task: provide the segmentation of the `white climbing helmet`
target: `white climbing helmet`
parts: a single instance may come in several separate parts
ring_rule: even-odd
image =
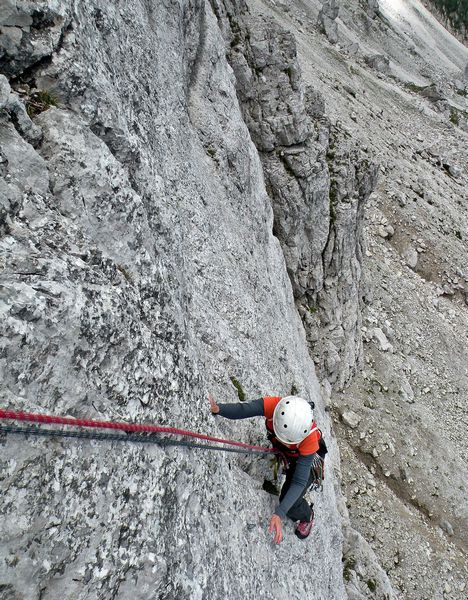
[[[296,396],[288,396],[281,399],[275,408],[273,415],[273,428],[276,436],[283,444],[298,444],[310,433],[313,423],[313,411],[311,405],[303,398]]]

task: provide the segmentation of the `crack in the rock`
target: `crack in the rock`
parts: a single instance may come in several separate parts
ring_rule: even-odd
[[[202,60],[202,57],[205,49],[207,36],[207,25],[206,21],[205,4],[201,8],[199,16],[199,36],[197,49],[189,77],[188,87],[189,95],[196,82],[197,82]]]

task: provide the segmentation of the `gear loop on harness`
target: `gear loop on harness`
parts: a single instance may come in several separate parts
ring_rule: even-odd
[[[313,469],[315,477],[310,486],[309,487],[309,491],[316,491],[320,492],[323,491],[324,467],[324,460],[320,457],[320,464],[313,466]]]

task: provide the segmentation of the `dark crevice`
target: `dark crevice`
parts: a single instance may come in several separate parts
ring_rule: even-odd
[[[13,125],[15,129],[22,138],[23,136],[23,132],[19,124],[18,118],[16,113],[13,111],[8,111],[8,114]]]
[[[294,151],[307,151],[308,147],[307,146],[307,139],[302,142],[285,146],[278,146],[277,149],[280,150],[284,151],[286,153]]]
[[[32,20],[31,29],[40,30],[52,27],[56,24],[55,19],[53,15],[45,11],[38,8],[34,10],[31,14]]]
[[[33,86],[35,85],[35,76],[37,71],[42,68],[48,67],[52,63],[52,59],[53,53],[49,55],[44,56],[36,62],[23,70],[20,74],[16,76],[11,78],[10,82],[12,86],[18,84],[22,84],[27,83]]]
[[[62,48],[67,34],[73,30],[73,26],[70,22],[62,29],[60,37],[56,45],[51,53],[42,57],[37,61],[25,69],[19,74],[10,79],[10,84],[13,85],[26,83],[34,87],[36,74],[41,69],[46,68],[52,64],[53,56],[59,52]]]
[[[206,17],[205,10],[205,6],[203,5],[200,11],[199,20],[199,39],[195,57],[192,65],[190,74],[189,79],[189,89],[190,91],[197,81],[200,69],[202,56],[206,46],[207,30]]]

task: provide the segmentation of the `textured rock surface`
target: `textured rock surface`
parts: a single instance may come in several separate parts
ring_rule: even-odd
[[[324,493],[316,499],[316,526],[311,540],[299,545],[288,524],[285,543],[274,549],[265,528],[276,501],[261,489],[271,470],[264,459],[114,444],[0,437],[1,524],[0,597],[8,599],[175,598],[341,598],[465,600],[467,491],[460,479],[467,457],[465,428],[467,295],[466,252],[466,52],[416,0],[339,2],[339,15],[329,14],[334,47],[317,26],[322,1],[251,0],[245,1],[92,2],[2,2],[0,17],[0,153],[0,369],[2,405],[79,416],[156,422],[263,443],[262,422],[232,424],[207,415],[206,393],[211,390],[219,399],[237,400],[233,377],[249,396],[295,390],[317,400],[317,416],[331,449]],[[344,465],[341,478],[335,443],[319,392],[308,348],[323,380],[322,396],[334,418]],[[361,333],[365,342],[364,370],[344,393],[335,393],[362,363]],[[384,56],[383,72],[365,63],[368,56]],[[376,181],[376,164],[381,164],[377,190],[368,197]],[[426,98],[422,90],[436,90],[440,97]]]
[[[22,73],[39,62],[49,60],[53,52],[59,48],[63,38],[64,31],[69,23],[69,2],[57,0],[42,1],[36,2],[12,0],[3,0],[0,15],[0,70],[8,76],[15,76]]]
[[[33,124],[27,113],[26,108],[12,91],[8,81],[4,75],[0,75],[0,111],[6,113],[21,135],[33,145],[37,145],[41,139],[41,132],[40,128]]]
[[[21,109],[21,97],[9,91],[0,124],[2,190],[1,221],[1,404],[13,408],[107,419],[150,421],[262,443],[262,422],[237,424],[215,421],[208,413],[206,395],[210,390],[220,399],[236,401],[237,395],[230,378],[235,376],[250,398],[269,392],[288,393],[293,387],[317,402],[317,417],[330,442],[330,476],[316,504],[317,522],[308,554],[286,525],[286,541],[274,549],[266,528],[276,500],[261,489],[270,467],[267,460],[146,446],[16,438],[2,434],[1,479],[0,576],[2,596],[32,600],[136,598],[272,598],[345,598],[341,560],[342,537],[332,475],[338,456],[320,400],[317,382],[280,246],[272,233],[273,215],[264,184],[261,165],[239,110],[232,71],[226,62],[223,39],[210,5],[196,1],[154,5],[146,2],[95,2],[60,4],[61,23],[69,23],[57,46],[58,22],[53,15],[33,31],[31,20],[43,3],[15,3],[3,52],[21,90],[53,90],[60,102],[34,118],[43,140],[35,150],[24,127],[17,127],[10,106]],[[39,53],[31,35],[45,41]]]
[[[377,167],[364,153],[347,142],[339,127],[333,127],[324,115],[324,103],[319,93],[312,88],[305,90],[300,74],[294,38],[273,21],[246,17],[236,20],[231,43],[230,61],[237,79],[237,89],[247,124],[261,156],[267,189],[274,209],[274,233],[281,242],[297,303],[307,331],[310,348],[321,374],[339,387],[349,380],[362,360],[361,329],[361,304],[362,230],[364,205],[377,181]]]

